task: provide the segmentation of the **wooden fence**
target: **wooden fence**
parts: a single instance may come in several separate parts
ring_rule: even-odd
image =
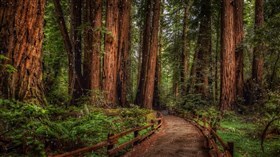
[[[213,126],[211,126],[208,120],[208,118],[200,116],[195,116],[198,118],[193,118],[193,120],[185,119],[187,120],[201,130],[201,131],[207,139],[208,143],[208,146],[210,149],[209,153],[211,157],[233,157],[234,149],[234,143],[232,142],[225,143],[220,136],[216,133],[216,129],[213,129]],[[219,149],[218,143],[221,147]]]
[[[157,118],[151,121],[148,125],[131,129],[122,132],[117,134],[108,134],[108,137],[106,141],[103,141],[99,143],[92,146],[82,148],[72,151],[61,154],[55,155],[49,155],[49,157],[68,157],[72,156],[81,155],[88,152],[93,152],[105,147],[107,147],[107,155],[109,156],[113,156],[117,154],[120,151],[127,147],[133,145],[131,146],[136,145],[144,140],[148,137],[155,133],[162,125],[163,121],[162,116],[162,114],[158,112],[157,114]],[[119,139],[133,133],[134,134],[134,138],[129,141],[122,144],[118,145],[119,141]],[[140,133],[138,132],[151,128],[148,131],[145,135],[140,135]]]

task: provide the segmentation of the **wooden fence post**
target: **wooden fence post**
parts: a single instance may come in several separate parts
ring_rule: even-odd
[[[137,138],[139,135],[139,131],[137,130],[135,131],[134,132],[134,138]],[[134,146],[138,144],[139,142],[139,140],[135,141],[133,144]]]
[[[234,142],[228,142],[229,151],[232,157],[233,157],[234,153]]]
[[[107,142],[109,143],[107,147],[107,152],[109,155],[109,151],[114,148],[114,144],[115,142],[109,138],[115,134],[109,133],[108,135]]]
[[[155,125],[154,120],[151,120],[151,125],[152,123],[151,130],[154,130],[154,123]]]

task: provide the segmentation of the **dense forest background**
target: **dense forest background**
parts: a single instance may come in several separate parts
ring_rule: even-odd
[[[208,0],[42,0],[0,0],[0,7],[0,135],[0,154],[6,155],[23,154],[39,154],[44,156],[50,152],[60,152],[95,143],[106,137],[109,132],[119,131],[145,124],[152,110],[167,110],[173,114],[202,115],[208,116],[217,126],[218,132],[225,140],[233,140],[237,145],[237,156],[254,156],[259,153],[263,156],[280,155],[280,116],[280,0],[238,0],[232,1]]]

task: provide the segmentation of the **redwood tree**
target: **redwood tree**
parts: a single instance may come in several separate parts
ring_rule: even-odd
[[[71,11],[70,22],[71,26],[70,31],[70,36],[72,44],[72,46],[74,54],[72,59],[74,64],[75,75],[73,76],[74,82],[74,86],[72,98],[72,103],[76,103],[76,100],[81,97],[81,96],[83,93],[84,84],[83,86],[82,65],[82,38],[80,28],[82,24],[82,16],[81,18],[82,12],[82,1],[78,0],[71,0],[71,5],[70,3]]]
[[[141,45],[142,51],[142,57],[141,64],[139,81],[137,91],[135,102],[135,104],[137,104],[143,106],[144,93],[145,83],[146,85],[147,69],[148,65],[147,67],[149,53],[150,47],[151,29],[152,11],[152,1],[148,0],[146,0],[145,17],[143,36],[142,47]]]
[[[236,67],[235,60],[236,62],[235,55],[235,48],[234,27],[234,7],[232,2],[227,0],[223,0],[222,3],[222,14],[221,37],[221,83],[220,106],[220,110],[229,110],[233,109],[236,99]]]
[[[196,67],[195,74],[195,90],[196,92],[201,94],[205,97],[209,97],[208,79],[210,63],[209,61],[211,53],[211,2],[212,1],[208,0],[206,1],[202,1],[201,4],[201,13],[200,15],[201,19],[199,32],[198,39],[198,49],[197,56],[195,64],[196,64],[195,69]]]
[[[243,22],[243,12],[244,0],[235,0],[234,15],[235,40],[236,50],[235,48],[236,58],[236,95],[239,97],[243,97],[244,89],[244,78],[243,73],[244,69],[243,56],[243,51],[242,42],[244,37]]]
[[[188,32],[189,28],[188,24],[189,16],[189,10],[193,2],[192,0],[187,3],[188,2],[184,1],[184,11],[183,22],[182,39],[182,47],[181,62],[180,73],[181,91],[181,95],[187,94],[184,92],[187,92],[187,81],[186,81],[189,74],[189,51]]]
[[[118,10],[119,0],[109,0],[111,1],[107,1],[106,8],[106,27],[107,31],[105,35],[105,45],[104,64],[103,69],[104,67],[103,85],[103,89],[105,93],[105,96],[108,102],[109,103],[113,105],[117,103],[117,77],[118,49],[118,44],[119,30],[118,32],[119,22],[118,24],[119,17]]]
[[[101,88],[101,69],[100,65],[101,45],[101,38],[102,16],[102,0],[94,0],[96,1],[89,0],[85,0],[85,5],[83,11],[86,28],[84,32],[84,54],[83,75],[85,83],[85,88],[89,90],[93,90],[93,91],[102,89]],[[94,98],[95,94],[95,92],[91,92],[91,97]]]
[[[71,0],[71,28],[70,35],[69,35],[66,23],[64,16],[62,7],[59,0],[53,0],[55,7],[55,11],[57,15],[57,19],[59,26],[63,39],[64,45],[66,49],[67,53],[68,61],[68,92],[71,97],[70,103],[71,101],[72,105],[82,94],[83,85],[82,84],[81,62],[81,34],[79,30],[79,29],[81,25],[81,12],[82,6],[80,1],[76,0]]]
[[[254,49],[253,56],[252,74],[252,79],[259,85],[261,85],[263,80],[263,71],[264,61],[263,54],[264,48],[263,44],[259,43],[258,44]],[[256,0],[255,3],[255,30],[256,30],[262,27],[264,23],[264,0]]]
[[[144,79],[143,84],[139,84],[139,92],[136,99],[137,104],[138,104],[146,108],[152,108],[154,93],[154,88],[156,69],[156,64],[158,49],[159,32],[160,18],[160,4],[161,6],[160,0],[154,0],[152,1],[148,1],[148,12],[146,18],[146,23],[145,23],[147,32],[149,37],[145,37],[145,35],[144,41],[150,45],[148,53],[149,54],[143,53],[142,68],[145,74],[143,76],[141,71],[141,75],[140,80]],[[147,45],[143,44],[143,48]],[[146,27],[151,26],[150,29]],[[149,38],[149,40],[145,39],[145,38]]]
[[[7,59],[1,61],[0,74],[0,94],[5,98],[37,103],[41,104],[45,104],[45,100],[43,91],[42,76],[42,53],[43,31],[45,0],[5,0],[0,3],[0,46],[1,50]],[[13,72],[9,71],[9,66],[14,68]]]
[[[127,92],[129,84],[130,77],[129,73],[130,45],[130,30],[131,22],[130,24],[131,18],[131,0],[122,0],[120,1],[119,10],[119,31],[118,52],[118,77],[117,81],[118,85],[118,91],[117,91],[119,102],[122,106],[124,106],[128,104],[127,96]]]

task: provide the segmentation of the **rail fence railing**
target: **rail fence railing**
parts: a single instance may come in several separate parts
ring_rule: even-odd
[[[212,125],[211,121],[208,119],[211,119],[201,115],[193,115],[190,119],[190,117],[183,115],[185,114],[179,114],[181,113],[177,112],[175,114],[180,117],[184,118],[186,120],[191,123],[199,129],[207,139],[208,142],[209,154],[212,157],[233,157],[234,151],[234,143],[232,142],[224,142],[222,138],[218,135],[216,131],[216,127]]]
[[[146,139],[148,137],[155,133],[162,125],[163,121],[162,114],[159,112],[157,112],[157,118],[152,120],[151,121],[148,125],[143,126],[130,129],[117,134],[108,134],[108,136],[107,140],[98,143],[92,146],[90,146],[82,148],[76,150],[55,155],[49,155],[49,157],[67,157],[79,155],[90,152],[94,152],[102,148],[106,147],[108,156],[113,156],[117,154],[120,151],[129,146],[134,146]],[[119,145],[118,145],[120,137],[121,138],[127,136],[133,133],[134,137],[128,141]],[[140,132],[147,129],[149,129],[144,135],[140,135]]]

